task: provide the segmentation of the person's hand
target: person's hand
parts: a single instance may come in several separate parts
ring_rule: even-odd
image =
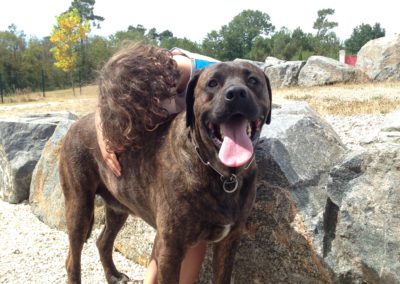
[[[100,111],[97,107],[95,115],[95,124],[97,135],[97,142],[98,142],[101,153],[102,156],[108,168],[118,177],[120,177],[122,173],[121,174],[122,170],[120,164],[115,153],[107,151],[106,142],[103,136],[101,126]]]
[[[104,145],[105,146],[100,146],[101,153],[104,160],[109,169],[118,177],[119,177],[123,174],[121,172],[122,170],[120,164],[115,153],[113,152],[109,152],[106,150],[106,146]],[[103,142],[99,142],[99,146],[101,144],[105,144],[104,140],[101,141]]]

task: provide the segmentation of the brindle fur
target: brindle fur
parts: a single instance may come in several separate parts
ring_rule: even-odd
[[[203,240],[211,242],[220,238],[226,225],[232,225],[229,234],[222,240],[214,244],[213,283],[230,283],[236,247],[255,198],[256,166],[255,162],[248,168],[229,168],[219,163],[215,146],[208,137],[204,124],[205,117],[229,115],[235,107],[247,112],[253,117],[261,115],[265,123],[270,121],[271,99],[271,92],[268,80],[259,68],[249,63],[238,62],[217,64],[205,69],[190,82],[187,97],[187,113],[181,113],[155,131],[149,134],[148,143],[142,150],[125,151],[118,157],[123,169],[123,176],[117,179],[103,161],[97,142],[93,114],[87,115],[74,124],[66,135],[60,155],[60,170],[61,184],[65,195],[66,217],[69,239],[69,252],[66,264],[69,283],[81,283],[81,253],[83,245],[90,234],[94,216],[93,212],[95,195],[100,195],[105,201],[106,219],[104,228],[97,241],[101,261],[104,268],[106,278],[109,283],[124,283],[129,279],[117,270],[112,259],[113,244],[116,236],[130,214],[137,215],[157,230],[154,249],[158,267],[158,283],[178,283],[181,262],[188,248]],[[238,177],[239,186],[238,190],[230,194],[223,191],[219,173],[202,163],[196,154],[195,145],[199,147],[202,158],[208,161],[219,171],[225,175],[235,173]],[[228,104],[224,98],[227,88],[239,86],[247,92],[246,102],[233,107]],[[207,85],[211,77],[219,82],[219,88],[211,88]],[[248,83],[249,75],[256,77],[260,83],[256,86]]]

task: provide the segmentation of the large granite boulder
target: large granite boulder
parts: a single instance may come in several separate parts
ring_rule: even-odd
[[[339,62],[339,61],[329,58],[321,56],[311,56],[307,61],[304,67],[300,71],[298,81],[299,86],[310,86],[325,85],[337,83],[342,83],[353,82],[357,81],[364,80],[364,76],[362,72],[355,68]]]
[[[339,137],[335,132],[332,127],[304,102],[298,102],[291,104],[286,104],[273,109],[272,113],[273,117],[271,124],[263,128],[261,145],[264,151],[264,156],[272,158],[284,172],[287,180],[292,187],[312,182],[322,172],[326,172],[340,161],[346,150]],[[268,171],[264,172],[260,172],[260,178],[268,181],[275,180],[277,177],[268,175]]]
[[[329,228],[323,252],[324,257],[328,265],[333,268],[340,283],[400,283],[400,217],[399,213],[400,195],[400,109],[387,115],[379,133],[374,141],[361,151],[349,153],[344,160],[331,171],[327,189],[329,204],[325,213],[325,223]]]
[[[250,63],[257,66],[258,67],[262,68],[262,67],[264,63],[262,62],[255,61],[247,59],[237,58],[233,60],[236,62],[245,62]]]
[[[322,258],[322,250],[324,238],[324,213],[328,198],[325,186],[329,179],[329,172],[337,163],[341,162],[346,153],[346,149],[338,136],[329,124],[325,121],[305,103],[286,104],[279,108],[273,110],[273,119],[271,125],[263,129],[262,153],[258,163],[260,169],[259,174],[259,179],[284,188],[288,191],[296,206],[298,216],[296,218],[303,220],[305,230],[310,238],[318,255]],[[276,168],[280,170],[270,170]]]
[[[75,116],[70,113],[64,112],[57,113],[36,114],[20,117],[6,117],[0,118],[0,172],[3,178],[0,179],[0,198],[11,203],[18,203],[26,200],[29,196],[29,189],[31,180],[32,172],[41,155],[42,150],[46,142],[50,138],[59,122]]]
[[[287,62],[284,60],[282,60],[275,57],[269,56],[265,59],[263,66],[265,68],[273,66]]]
[[[76,120],[65,120],[58,125],[53,134],[47,142],[42,152],[42,154],[33,172],[31,181],[29,201],[33,214],[37,216],[39,220],[51,227],[65,230],[64,199],[60,185],[58,171],[58,158],[62,140],[70,126]]]
[[[328,265],[333,269],[340,283],[400,283],[400,217],[399,213],[400,195],[400,144],[395,145],[383,144],[377,144],[362,153],[350,153],[343,162],[333,169],[331,173],[331,179],[327,186],[329,199],[325,213],[324,224],[327,228],[324,238],[323,256]]]
[[[370,79],[379,81],[388,80],[400,80],[400,35],[397,35],[389,37],[384,37],[372,40],[365,44],[358,53],[356,67],[365,72]]]
[[[283,62],[265,67],[264,72],[268,77],[270,81],[272,87],[285,87],[296,86],[298,83],[298,77],[301,69],[305,63],[304,61],[283,61]]]
[[[69,128],[76,120],[67,119],[59,123],[53,134],[44,146],[41,157],[37,163],[33,172],[30,188],[29,202],[31,206],[32,213],[37,216],[37,218],[49,226],[66,231],[64,198],[59,179],[59,170],[58,166],[59,162],[59,154],[63,139]],[[101,198],[97,196],[95,207],[95,225],[104,224],[104,206]]]

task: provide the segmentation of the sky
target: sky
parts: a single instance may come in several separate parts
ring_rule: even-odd
[[[140,0],[96,0],[94,13],[104,17],[100,30],[93,29],[91,35],[109,36],[117,31],[124,30],[130,25],[135,27],[139,24],[148,29],[155,27],[158,32],[169,30],[177,37],[185,37],[193,41],[200,42],[213,30],[219,31],[222,26],[228,24],[234,17],[245,9],[258,10],[268,14],[277,30],[284,26],[291,30],[299,27],[306,32],[316,32],[312,28],[313,24],[317,17],[317,11],[326,8],[336,9],[334,15],[329,17],[329,20],[338,22],[339,26],[334,30],[339,38],[343,41],[351,36],[353,29],[362,23],[372,25],[378,22],[386,31],[386,35],[400,34],[400,21],[397,1],[393,0],[368,1],[362,0],[274,0],[203,0],[199,1],[181,0]],[[41,38],[50,34],[53,26],[56,22],[56,16],[68,9],[72,0],[0,0],[0,31],[8,30],[8,26],[12,23],[16,25],[18,31],[23,31],[27,36]]]

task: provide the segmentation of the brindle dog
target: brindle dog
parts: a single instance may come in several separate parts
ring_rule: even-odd
[[[256,163],[254,159],[254,149],[264,123],[269,123],[271,116],[271,91],[268,79],[257,66],[246,62],[230,62],[215,64],[204,69],[189,82],[187,96],[187,110],[149,134],[148,144],[142,149],[122,152],[119,157],[124,173],[119,179],[105,166],[97,143],[93,114],[84,117],[71,127],[65,138],[60,156],[60,170],[61,182],[65,197],[66,215],[70,246],[66,265],[69,283],[81,283],[81,253],[83,245],[90,234],[93,221],[94,200],[97,193],[105,200],[106,219],[104,228],[97,243],[106,278],[109,283],[124,283],[129,279],[117,270],[112,259],[113,243],[129,214],[139,216],[157,230],[154,250],[158,268],[158,283],[178,283],[181,263],[188,248],[203,240],[214,243],[213,283],[230,283],[236,247],[255,198],[256,182]]]

